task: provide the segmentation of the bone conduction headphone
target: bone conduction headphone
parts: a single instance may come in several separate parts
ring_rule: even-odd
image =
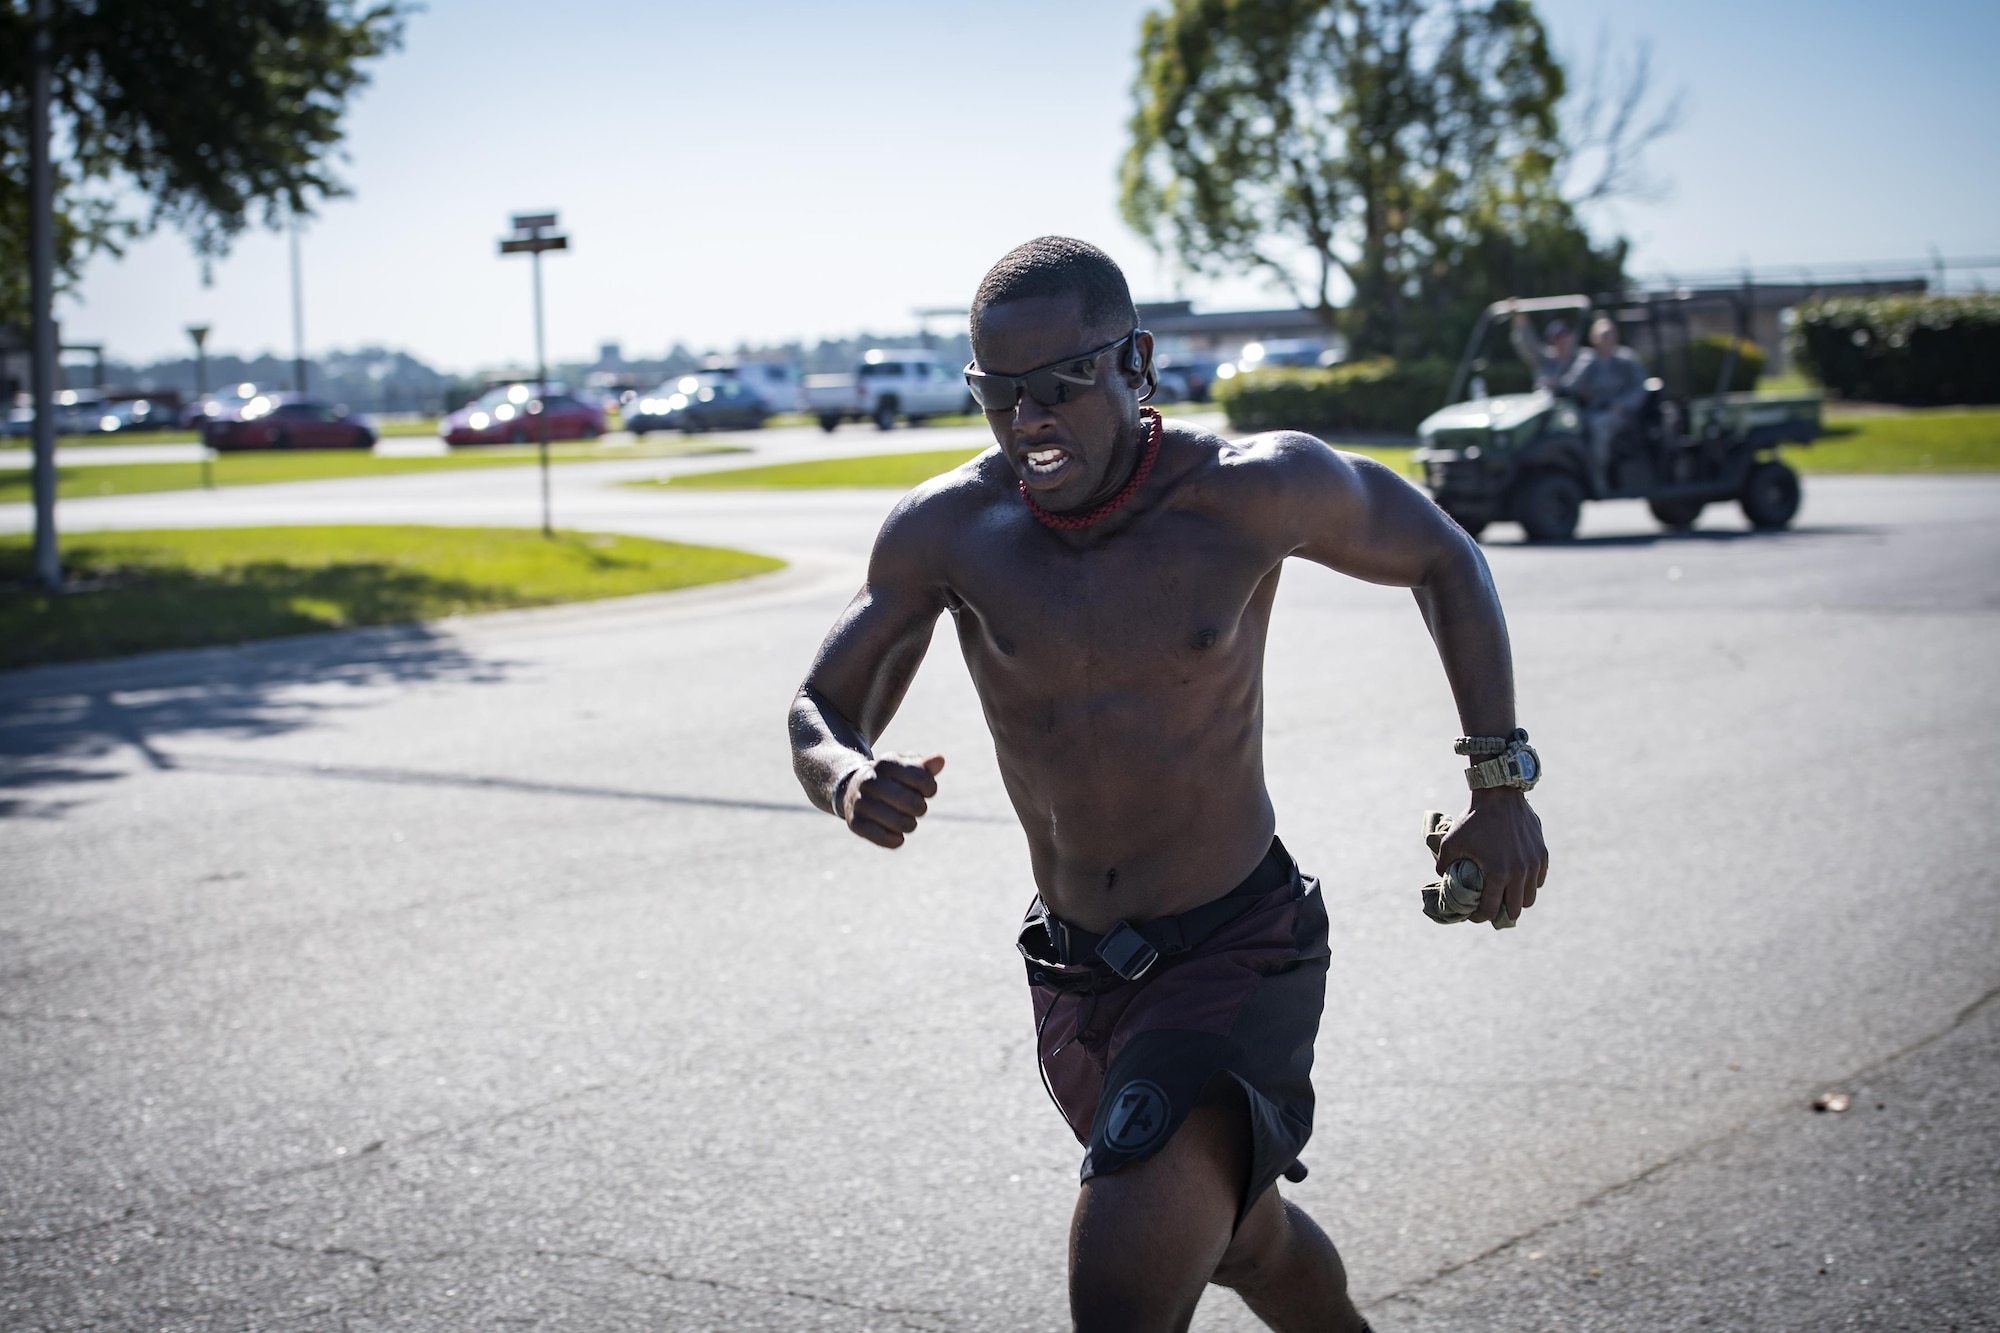
[[[1128,373],[1144,375],[1148,388],[1139,401],[1148,402],[1158,390],[1158,372],[1135,340],[1143,330],[1136,328],[1122,338],[1089,352],[1040,367],[1018,376],[989,374],[976,369],[976,361],[965,366],[965,380],[976,402],[986,413],[1015,410],[1023,388],[1040,405],[1052,407],[1066,402],[1097,384],[1097,360],[1107,352],[1126,348],[1120,367]]]

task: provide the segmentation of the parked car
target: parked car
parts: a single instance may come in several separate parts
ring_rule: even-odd
[[[586,379],[586,398],[597,403],[607,417],[614,412],[621,412],[643,392],[646,386],[619,373],[609,372],[595,372]]]
[[[738,380],[762,401],[770,414],[798,412],[802,409],[801,385],[797,365],[787,361],[753,360],[739,361],[713,357],[704,367],[703,372]]]
[[[1155,361],[1161,377],[1161,398],[1165,401],[1208,401],[1219,363],[1212,355],[1162,355]]]
[[[253,398],[231,417],[210,419],[203,427],[204,442],[213,450],[372,448],[377,438],[374,430],[365,420],[349,412],[346,407],[294,395],[260,394]]]
[[[106,432],[151,431],[171,429],[178,425],[181,412],[177,402],[158,398],[139,398],[106,403],[97,421],[97,429]]]
[[[1283,367],[1309,367],[1334,365],[1342,359],[1341,348],[1316,338],[1289,338],[1249,342],[1245,344],[1236,362],[1238,372]]]
[[[539,417],[546,411],[548,436],[550,440],[594,439],[606,429],[604,409],[563,391],[551,391],[545,402],[536,398],[534,386],[517,383],[492,388],[476,400],[442,419],[438,434],[451,446],[502,443],[527,443],[540,439]]]
[[[55,396],[55,428],[58,436],[97,433],[108,428],[103,423],[113,405],[106,402],[100,389],[58,390]],[[24,392],[17,394],[6,424],[6,435],[27,437],[32,435],[35,411],[31,394]]]
[[[710,429],[759,428],[770,414],[764,399],[733,374],[703,372],[663,383],[628,406],[624,414],[626,428],[639,436],[653,430],[677,429],[690,434]]]
[[[1157,381],[1152,401],[1165,404],[1193,401],[1194,396],[1189,377],[1185,371],[1174,367],[1156,366]]]
[[[807,375],[804,386],[806,410],[817,418],[823,430],[832,431],[844,420],[872,420],[880,430],[891,430],[899,416],[918,426],[929,416],[973,411],[969,393],[959,367],[946,364],[931,351],[915,349],[875,349],[868,351],[851,375]]]
[[[243,408],[262,391],[252,382],[242,382],[196,399],[183,410],[181,423],[185,428],[200,429],[211,419],[229,419],[239,414]]]

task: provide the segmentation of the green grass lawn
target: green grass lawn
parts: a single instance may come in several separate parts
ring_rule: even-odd
[[[923,423],[927,427],[985,426],[985,417],[978,414],[946,414],[927,417]],[[818,425],[818,417],[812,413],[777,413],[767,419],[765,426],[773,429]]]
[[[875,488],[905,490],[974,458],[984,450],[956,450],[864,456],[724,470],[630,483],[634,485],[708,489]],[[1336,444],[1343,450],[1366,454],[1399,471],[1404,470],[1410,449]]]
[[[1844,412],[1836,405],[1828,409],[1825,435],[1811,447],[1786,448],[1785,455],[1802,473],[1951,473],[2000,471],[2000,408],[1969,408],[1895,412]],[[969,460],[982,451],[961,449],[918,453],[861,456],[708,472],[631,484],[706,489],[824,488],[835,487],[907,489]],[[1409,448],[1334,443],[1336,448],[1368,456],[1408,476]]]
[[[537,459],[536,445],[467,447],[442,456],[384,457],[354,450],[268,451],[222,454],[210,466],[215,486],[222,487],[530,464]],[[82,498],[197,488],[204,484],[202,464],[191,462],[88,465],[57,468],[59,498]],[[551,459],[560,462],[599,461],[743,452],[743,447],[674,437],[625,446],[581,442],[550,445]],[[0,502],[31,500],[31,471],[23,468],[0,471]]]
[[[114,432],[100,432],[58,436],[57,447],[65,449],[120,446],[199,443],[201,438],[198,432],[190,430],[166,430],[162,431]],[[375,427],[380,438],[434,437],[437,433],[438,418],[419,418],[380,423]],[[26,437],[12,437],[7,442],[7,447],[27,449],[33,447]]]
[[[1828,406],[1823,436],[1810,447],[1785,449],[1785,458],[1804,473],[1955,473],[2000,471],[2000,408],[1962,408],[1888,412],[1845,412],[1837,405]]]
[[[88,434],[58,435],[57,448],[68,449],[100,447],[169,444],[190,444],[200,442],[201,434],[192,430],[164,430],[160,431],[118,432],[93,432]],[[26,437],[15,437],[8,442],[10,446],[25,449],[32,449],[32,440]]]
[[[854,487],[906,490],[931,477],[952,469],[983,452],[978,449],[954,449],[931,452],[879,455],[798,462],[693,474],[631,484],[649,486],[660,485],[680,488],[733,489]]]
[[[781,560],[745,552],[616,535],[561,532],[551,540],[530,529],[332,526],[81,534],[65,539],[62,560],[72,587],[54,595],[30,584],[31,546],[27,536],[0,536],[0,668],[219,644],[334,629],[430,619],[452,614],[600,599],[729,580],[779,569]]]

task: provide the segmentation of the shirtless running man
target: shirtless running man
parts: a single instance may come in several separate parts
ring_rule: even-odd
[[[1268,622],[1283,562],[1294,555],[1375,583],[1411,587],[1436,644],[1475,760],[1516,737],[1510,649],[1500,606],[1479,548],[1424,496],[1383,466],[1284,431],[1233,444],[1140,408],[1152,382],[1152,336],[1139,329],[1123,275],[1101,250],[1048,236],[1016,248],[986,275],[972,305],[973,385],[999,447],[911,492],[883,524],[863,586],[824,642],[789,716],[795,768],[809,798],[867,840],[894,849],[914,830],[936,792],[943,756],[873,753],[928,649],[937,617],[949,611],[994,739],[1000,770],[1027,837],[1038,897],[1022,932],[1044,1078],[1087,1153],[1071,1231],[1070,1304],[1079,1330],[1184,1330],[1209,1282],[1234,1289],[1266,1324],[1281,1330],[1363,1330],[1334,1247],[1307,1214],[1279,1196],[1275,1177],[1304,1178],[1298,1155],[1311,1128],[1310,1067],[1327,966],[1326,917],[1316,888],[1278,843],[1261,764],[1262,668]],[[1481,787],[1443,844],[1438,865],[1470,859],[1484,872],[1478,922],[1531,907],[1548,866],[1539,823],[1518,784]]]

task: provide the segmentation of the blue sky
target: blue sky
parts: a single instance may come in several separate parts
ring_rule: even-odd
[[[530,342],[527,264],[493,254],[511,211],[558,208],[576,249],[548,261],[550,355],[577,358],[614,339],[633,352],[910,328],[913,307],[964,304],[984,268],[1015,242],[1051,230],[1091,238],[1120,258],[1141,298],[1182,294],[1207,305],[1279,303],[1280,296],[1248,279],[1175,288],[1172,274],[1116,217],[1116,185],[1142,0],[703,4],[633,0],[431,0],[352,112],[346,172],[355,196],[328,204],[304,235],[308,351],[386,343],[457,370],[522,359]],[[1638,272],[1766,266],[2000,253],[2000,4],[1921,0],[1895,6],[1827,0],[1677,0],[1671,7],[1606,0],[1540,0],[1559,49],[1586,65],[1604,36],[1618,55],[1650,40],[1661,86],[1685,92],[1684,123],[1649,159],[1664,194],[1592,215],[1599,233],[1629,235]],[[103,340],[113,355],[141,360],[185,350],[184,324],[211,323],[213,349],[290,351],[285,244],[253,231],[203,286],[184,240],[166,232],[88,270],[80,298],[60,310],[66,340]]]

